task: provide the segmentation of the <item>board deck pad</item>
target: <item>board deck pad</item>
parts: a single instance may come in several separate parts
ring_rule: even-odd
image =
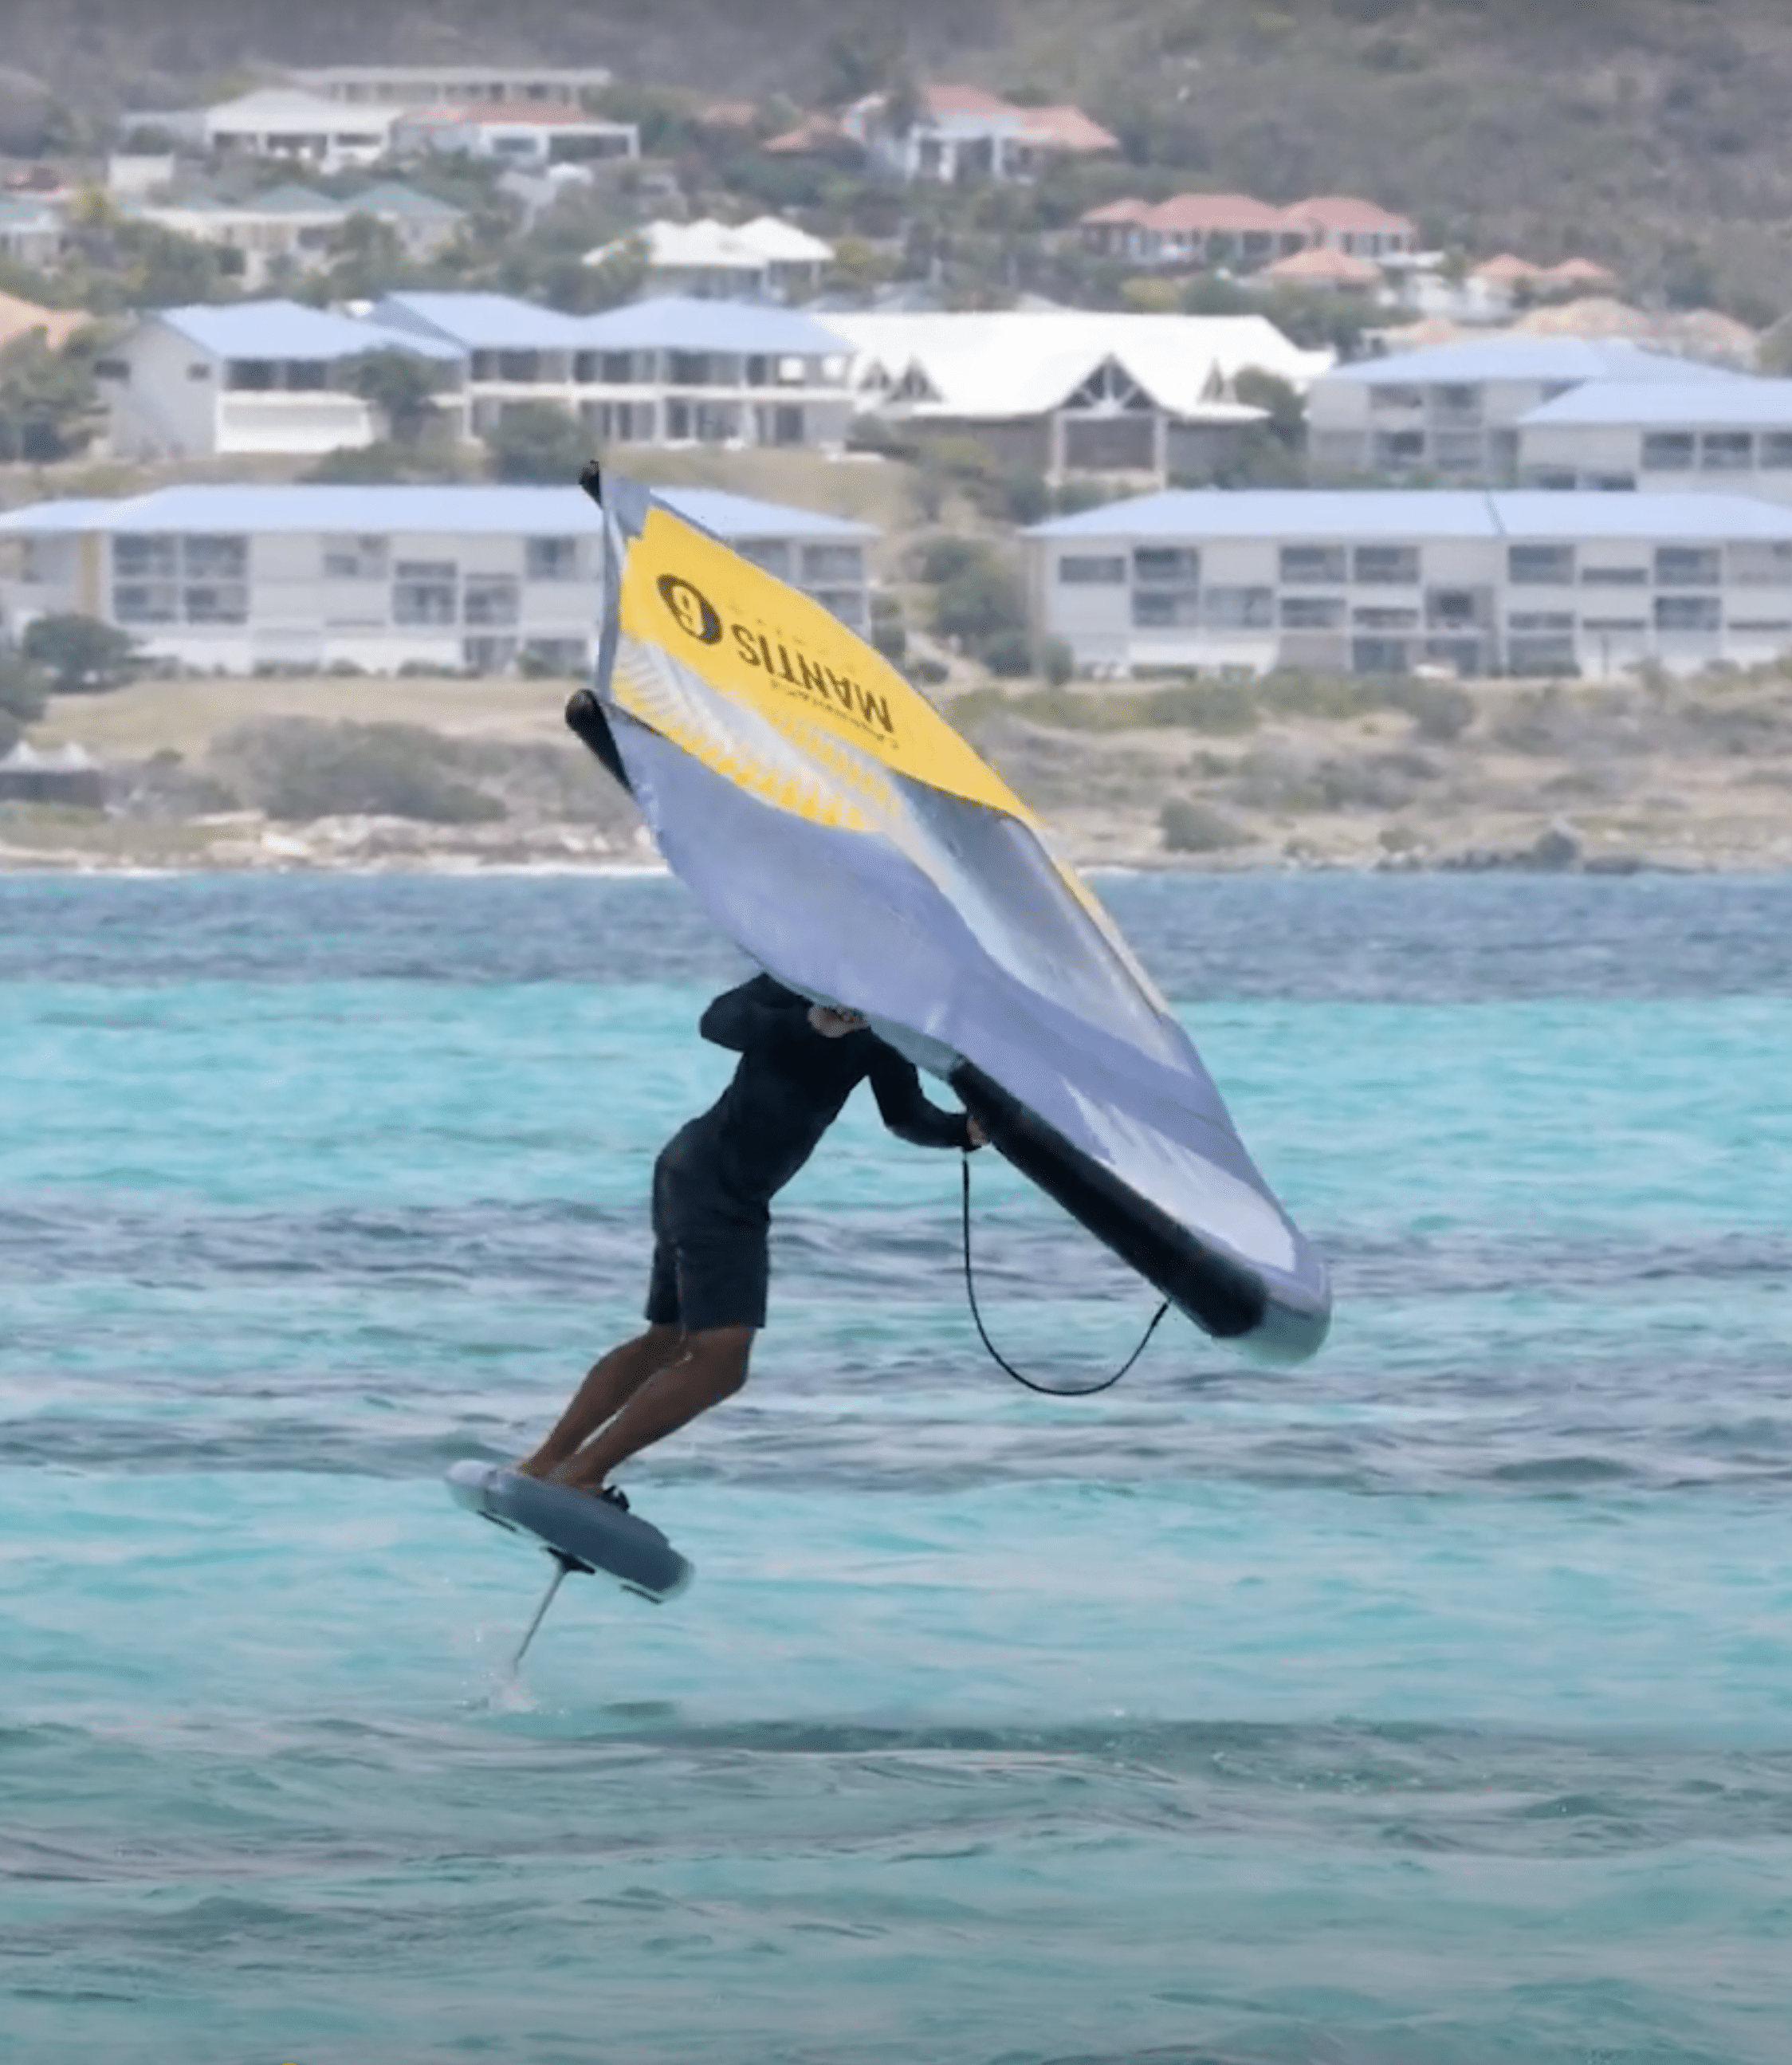
[[[453,1465],[446,1475],[448,1489],[457,1503],[507,1530],[530,1536],[575,1571],[608,1575],[628,1590],[656,1603],[672,1598],[688,1586],[693,1568],[656,1526],[611,1501],[492,1463],[466,1460]]]

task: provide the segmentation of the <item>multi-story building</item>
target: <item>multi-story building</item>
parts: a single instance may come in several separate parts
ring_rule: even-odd
[[[263,668],[394,672],[404,667],[502,673],[524,658],[575,672],[592,659],[604,557],[599,511],[576,487],[242,486],[179,487],[126,499],[50,502],[0,515],[0,551],[12,564],[0,577],[5,631],[15,639],[37,617],[73,611],[127,631],[155,659],[182,669],[245,674]],[[858,626],[866,622],[866,526],[711,490],[666,491],[674,508]]]
[[[1739,375],[1726,380],[1669,384],[1600,381],[1572,390],[1527,414],[1518,424],[1518,475],[1524,485],[1558,489],[1596,487],[1746,494],[1792,503],[1792,381]]]
[[[345,200],[300,186],[283,185],[248,199],[228,200],[203,194],[130,203],[131,216],[198,240],[220,245],[240,254],[241,285],[252,293],[326,265],[345,225],[355,216],[367,216],[389,228],[409,256],[430,258],[451,242],[465,218],[463,211],[396,182],[379,184]]]
[[[1195,317],[1063,311],[830,314],[827,321],[857,348],[852,376],[861,411],[927,431],[975,438],[1005,467],[1058,481],[1076,475],[1128,475],[1152,481],[1208,471],[1243,428],[1262,418],[1263,410],[1237,399],[1237,380],[1249,370],[1273,374],[1302,388],[1331,364],[1330,354],[1303,352],[1263,316]]]
[[[389,154],[394,127],[405,111],[394,106],[353,106],[292,87],[269,87],[201,110],[147,112],[126,115],[121,126],[125,135],[159,131],[208,156],[290,160],[326,174],[374,163]]]
[[[1417,228],[1410,219],[1352,196],[1320,196],[1283,207],[1245,194],[1189,192],[1154,203],[1128,196],[1088,210],[1078,220],[1083,242],[1093,251],[1143,265],[1173,270],[1211,265],[1252,269],[1312,249],[1377,261],[1411,254],[1417,242]]]
[[[1117,152],[1120,140],[1074,106],[1020,106],[972,86],[940,83],[919,87],[910,104],[899,104],[890,95],[874,94],[846,110],[838,121],[839,133],[863,148],[873,169],[907,182],[1031,181],[1055,160]]]
[[[295,71],[289,75],[294,85],[318,96],[341,103],[404,107],[460,103],[541,104],[580,107],[587,95],[600,91],[611,83],[611,73],[597,67],[554,67],[493,64],[465,66],[345,66]]]
[[[402,293],[385,297],[371,312],[374,321],[455,346],[467,360],[471,431],[480,436],[497,426],[506,409],[523,403],[551,403],[576,415],[600,443],[665,445],[694,442],[835,447],[843,445],[854,402],[847,374],[852,346],[842,335],[793,311],[673,297],[642,301],[598,315],[577,318],[490,293]]]
[[[1574,338],[1502,337],[1439,346],[1336,366],[1314,380],[1308,393],[1309,454],[1313,466],[1321,475],[1441,475],[1498,483],[1512,480],[1519,469],[1520,422],[1546,402],[1593,382],[1673,385],[1689,388],[1734,381],[1739,376],[1720,368],[1620,341],[1604,342]]]
[[[737,226],[707,218],[690,223],[651,221],[633,236],[595,249],[586,255],[585,263],[596,265],[637,247],[646,260],[648,288],[656,295],[684,295],[708,299],[783,301],[816,293],[834,255],[833,246],[780,219],[766,215]]]
[[[287,301],[172,309],[146,316],[96,369],[108,408],[110,447],[117,457],[140,459],[254,455],[312,455],[370,444],[384,433],[377,410],[349,388],[346,374],[353,362],[382,350],[402,350],[439,366],[446,405],[458,418],[463,354],[438,338],[353,320]]]
[[[1648,661],[1685,673],[1721,662],[1758,665],[1792,651],[1792,511],[1754,499],[1713,495],[1380,490],[1167,493],[1104,507],[1026,531],[1035,631],[1067,641],[1081,667],[1127,675],[1148,670],[1257,673],[1277,667],[1381,674],[1437,666],[1467,676],[1509,673],[1613,677]]]
[[[404,110],[392,130],[392,149],[400,157],[431,152],[494,160],[513,169],[540,172],[553,166],[605,160],[634,160],[640,156],[638,126],[603,119],[560,103],[529,102],[519,103],[442,103]]]

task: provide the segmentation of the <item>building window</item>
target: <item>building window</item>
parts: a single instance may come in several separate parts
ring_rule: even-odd
[[[468,673],[482,677],[506,673],[515,665],[519,642],[514,637],[486,636],[467,637],[462,643],[462,665]]]
[[[393,614],[394,624],[402,626],[454,625],[458,617],[458,569],[454,563],[398,562],[395,570]]]
[[[579,540],[568,537],[532,537],[525,542],[525,577],[531,582],[571,581],[579,578]]]
[[[188,580],[243,581],[247,577],[248,564],[248,539],[244,536],[188,535],[182,542],[183,570]]]
[[[113,539],[112,558],[115,576],[125,581],[175,578],[179,571],[179,542],[175,537],[122,534]]]
[[[777,447],[788,447],[802,445],[806,440],[806,414],[801,406],[780,403],[768,412],[761,409],[758,413],[761,426],[761,441]]]
[[[1204,591],[1202,621],[1211,629],[1237,629],[1269,628],[1273,624],[1273,591],[1269,588],[1215,586]]]
[[[1280,577],[1284,584],[1298,585],[1341,584],[1348,579],[1346,551],[1342,546],[1293,545],[1281,548],[1279,556]]]
[[[120,625],[171,624],[177,620],[179,591],[173,582],[137,583],[115,584],[113,596],[113,616]]]
[[[541,367],[541,354],[531,351],[501,351],[496,354],[497,366],[496,378],[503,382],[516,384],[539,384],[543,377]]]
[[[1389,385],[1374,387],[1370,393],[1372,410],[1390,411],[1408,410],[1423,406],[1423,398],[1421,390],[1415,386]]]
[[[1760,442],[1759,464],[1762,470],[1792,470],[1792,432],[1769,432],[1762,434]]]
[[[828,589],[813,591],[813,599],[850,628],[857,629],[862,627],[865,617],[865,603],[862,592],[856,589],[839,590]]]
[[[865,574],[862,549],[856,545],[810,545],[802,548],[803,581],[810,585],[862,581]]]
[[[787,541],[761,539],[741,541],[735,544],[734,548],[741,556],[778,579],[789,580],[791,569],[790,548]]]
[[[1356,628],[1369,631],[1407,631],[1418,629],[1419,624],[1419,612],[1411,608],[1361,607],[1352,612],[1352,620]]]
[[[590,662],[589,641],[583,638],[537,638],[527,641],[523,648],[525,657],[547,673],[582,674]]]
[[[1642,442],[1642,467],[1646,471],[1685,471],[1693,470],[1695,463],[1696,439],[1691,433],[1659,432],[1645,434]]]
[[[209,364],[196,362],[188,363],[187,370],[187,377],[191,382],[208,382],[212,378],[212,368]]]
[[[1716,588],[1721,585],[1721,553],[1717,548],[1664,547],[1658,548],[1655,555],[1655,578],[1657,587],[1678,588]]]
[[[1196,548],[1140,548],[1133,552],[1133,579],[1140,586],[1185,587],[1198,585],[1201,575],[1201,554]]]
[[[686,387],[711,385],[711,354],[674,351],[670,355],[669,383]]]
[[[289,392],[316,392],[327,390],[329,386],[329,367],[324,361],[294,361],[285,364],[284,386]]]
[[[1419,580],[1419,553],[1417,548],[1378,545],[1357,547],[1354,556],[1354,575],[1356,584],[1366,585],[1415,585]]]
[[[1508,577],[1514,585],[1544,586],[1572,586],[1576,579],[1576,549],[1571,545],[1521,544],[1511,546],[1508,552]]]
[[[605,384],[625,385],[636,384],[647,377],[639,367],[636,355],[628,352],[607,352],[599,355],[599,377]]]
[[[1066,555],[1058,560],[1058,580],[1060,585],[1123,585],[1126,579],[1126,562],[1124,556]]]
[[[232,391],[266,392],[276,390],[279,385],[279,370],[276,362],[270,361],[234,361],[228,362],[226,370],[226,384]]]
[[[1646,620],[1641,618],[1620,618],[1588,616],[1584,620],[1584,630],[1589,634],[1636,635],[1644,632],[1648,628]]]
[[[326,581],[382,580],[387,577],[389,561],[388,541],[378,535],[325,537],[322,544],[322,574]]]
[[[1576,620],[1572,612],[1514,612],[1508,619],[1508,632],[1519,634],[1572,632]]]
[[[1660,632],[1708,633],[1718,632],[1721,627],[1721,605],[1719,597],[1700,596],[1669,596],[1657,598],[1654,607],[1655,625]]]
[[[248,592],[246,584],[237,583],[187,586],[184,593],[184,615],[188,624],[243,625],[248,620]]]
[[[1647,586],[1650,578],[1649,569],[1644,567],[1588,566],[1581,569],[1580,580],[1584,586]]]
[[[463,622],[468,625],[502,627],[516,624],[520,616],[520,585],[515,576],[468,575],[464,584],[462,601]]]
[[[1508,672],[1520,675],[1547,675],[1573,673],[1578,667],[1578,653],[1574,636],[1571,633],[1561,635],[1536,635],[1513,636],[1508,639],[1506,657]]]
[[[1343,627],[1347,608],[1342,597],[1302,596],[1283,598],[1281,605],[1281,623],[1284,629],[1333,630]]]
[[[1754,438],[1749,432],[1706,433],[1701,442],[1701,465],[1703,471],[1747,471],[1754,470]]]
[[[1475,628],[1480,620],[1478,597],[1473,591],[1434,590],[1426,596],[1427,628],[1437,630],[1450,630]]]
[[[1792,588],[1792,543],[1777,541],[1752,541],[1731,545],[1728,549],[1728,571],[1730,580],[1739,585],[1775,586]]]
[[[1191,627],[1199,623],[1199,591],[1145,588],[1134,590],[1132,604],[1132,621],[1134,628],[1144,629]]]
[[[1352,668],[1357,673],[1381,676],[1394,676],[1406,673],[1409,670],[1411,647],[1406,639],[1371,637],[1354,637],[1351,642]]]

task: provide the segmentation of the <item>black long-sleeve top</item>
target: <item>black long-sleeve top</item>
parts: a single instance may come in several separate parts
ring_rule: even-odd
[[[761,1208],[801,1169],[858,1084],[869,1077],[885,1125],[900,1138],[918,1146],[964,1149],[970,1145],[966,1114],[937,1108],[922,1093],[916,1067],[868,1030],[859,1029],[829,1039],[809,1024],[809,1001],[763,974],[714,999],[699,1022],[703,1038],[742,1056],[732,1081],[719,1101],[680,1134],[679,1162],[692,1174],[706,1176],[738,1205]]]

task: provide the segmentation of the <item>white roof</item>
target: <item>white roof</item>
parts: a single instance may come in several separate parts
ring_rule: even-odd
[[[1170,491],[1109,504],[1031,527],[1022,535],[1051,543],[1154,539],[1419,543],[1442,539],[1568,542],[1727,543],[1749,540],[1792,542],[1792,508],[1752,497],[1693,492],[1403,490]]]
[[[656,269],[732,271],[761,275],[771,263],[825,264],[834,257],[833,246],[773,217],[765,216],[737,228],[707,217],[687,224],[658,220],[648,224],[633,237],[598,248],[587,255],[587,263],[597,263],[632,240],[644,246],[650,267]]]
[[[855,346],[854,384],[862,390],[899,382],[910,371],[924,379],[938,399],[917,405],[915,414],[999,420],[1039,414],[1059,406],[1107,361],[1112,360],[1164,410],[1186,418],[1255,417],[1261,411],[1241,410],[1229,390],[1239,374],[1251,369],[1275,374],[1302,390],[1334,363],[1331,353],[1302,351],[1261,315],[1208,317],[1057,310],[1018,310],[989,313],[829,313],[827,323]]]
[[[572,486],[189,483],[114,500],[88,498],[37,504],[0,515],[0,536],[103,534],[315,534],[448,535],[544,535],[597,533],[602,513],[582,490]],[[712,488],[670,487],[656,491],[679,514],[726,540],[772,538],[859,542],[877,535],[872,526]]]
[[[1340,367],[1329,376],[1332,381],[1370,386],[1447,384],[1579,382],[1608,379],[1693,383],[1733,379],[1742,376],[1732,370],[1645,348],[1629,340],[1512,335],[1508,333],[1407,350]]]
[[[325,134],[391,127],[405,111],[395,107],[347,103],[294,88],[270,87],[207,108],[204,115],[212,132],[305,127]]]
[[[1792,381],[1738,374],[1725,379],[1689,385],[1600,381],[1573,390],[1520,418],[1522,427],[1609,426],[1675,429],[1782,430],[1792,427]]]

